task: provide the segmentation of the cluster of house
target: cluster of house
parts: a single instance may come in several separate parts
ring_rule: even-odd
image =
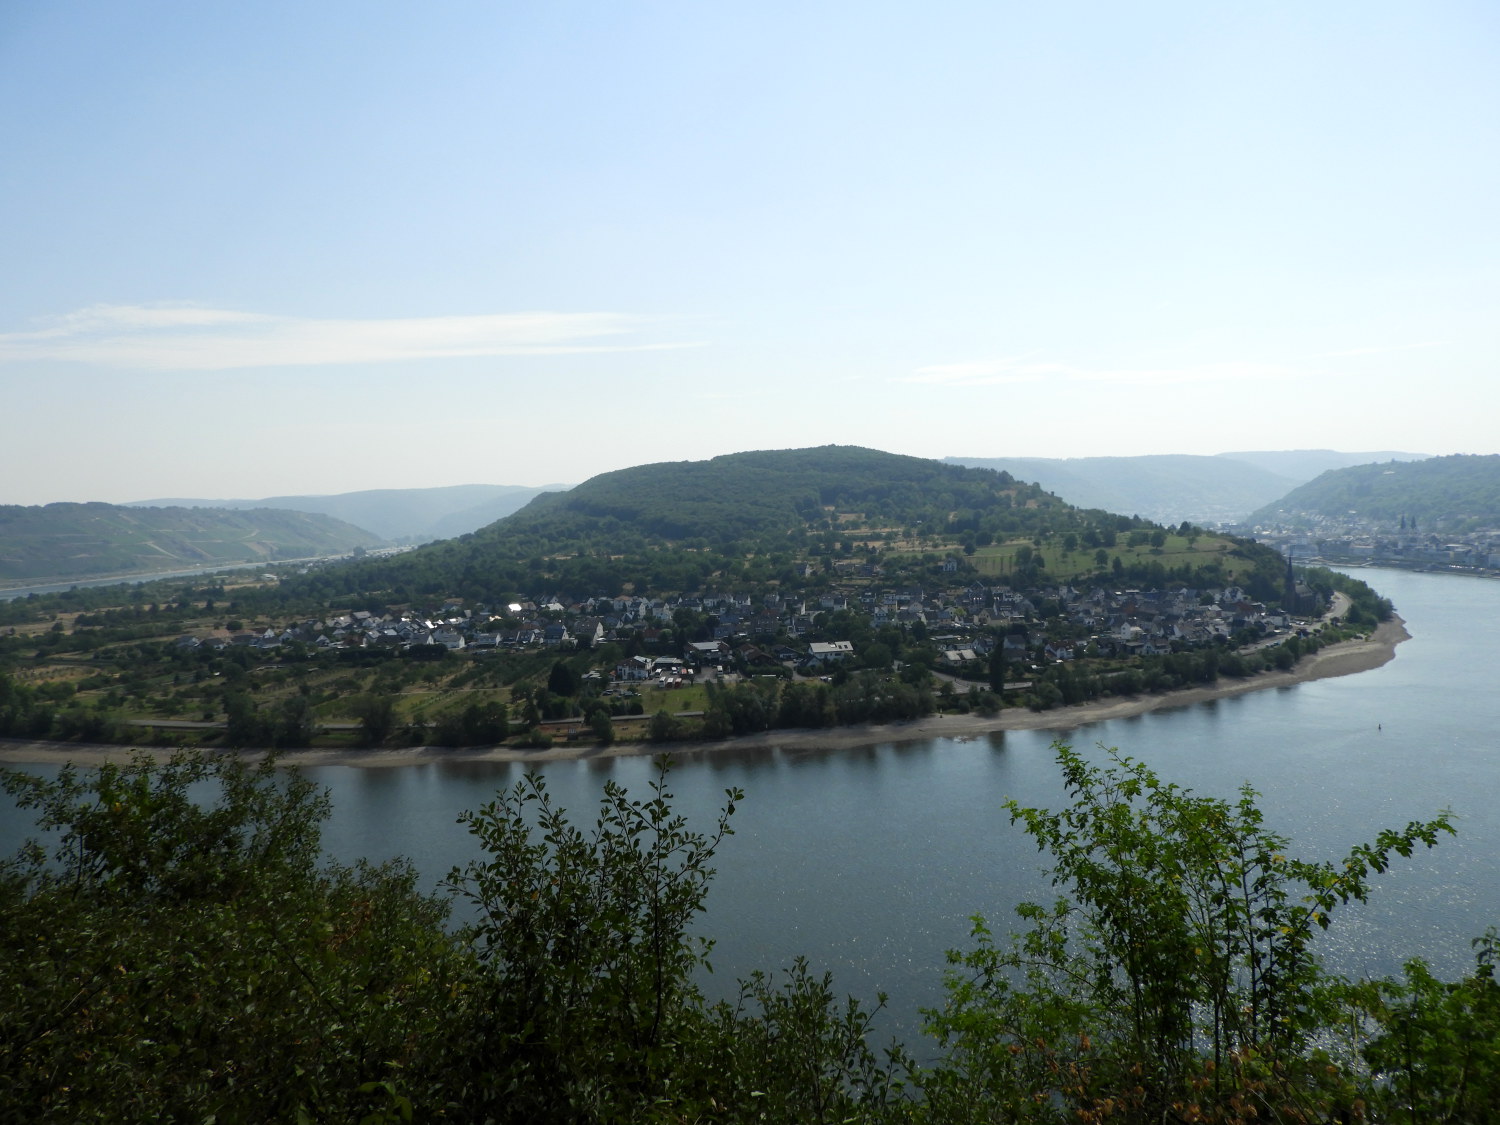
[[[1275,528],[1257,528],[1254,537],[1300,559],[1319,558],[1331,561],[1410,567],[1454,567],[1500,570],[1500,529],[1490,529],[1450,536],[1421,531],[1415,527],[1390,528],[1352,517],[1341,520],[1317,519],[1313,531]]]
[[[831,615],[849,614],[876,629],[888,625],[921,630],[950,665],[986,658],[1001,644],[1008,659],[1052,662],[1074,659],[1085,645],[1101,655],[1148,655],[1208,643],[1251,626],[1274,630],[1293,625],[1291,616],[1251,600],[1243,589],[1078,590],[1064,584],[1025,591],[976,583],[939,590],[868,587],[816,595],[722,593],[661,598],[595,598],[573,604],[549,597],[496,608],[452,598],[430,612],[397,605],[380,614],[359,611],[272,629],[182,637],[182,647],[242,645],[264,650],[297,643],[315,650],[374,648],[405,650],[435,646],[477,654],[530,649],[586,649],[634,636],[648,652],[661,652],[666,630],[691,622],[699,639],[673,646],[670,655],[636,657],[614,669],[617,680],[655,680],[729,662],[826,665],[858,657],[851,641],[820,639]]]

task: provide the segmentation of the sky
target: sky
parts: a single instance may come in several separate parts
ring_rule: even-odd
[[[1500,453],[1500,12],[1494,3],[1060,3],[692,2],[281,3],[10,0],[0,6],[0,503],[272,496],[471,483],[568,484],[634,464],[838,442],[929,457],[1064,457],[1319,448],[1447,453]]]

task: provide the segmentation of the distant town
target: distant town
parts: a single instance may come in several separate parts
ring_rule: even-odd
[[[1459,534],[1439,534],[1423,529],[1417,519],[1399,521],[1394,527],[1387,521],[1375,521],[1352,514],[1337,518],[1303,514],[1296,528],[1274,525],[1256,527],[1247,532],[1259,542],[1270,545],[1298,561],[1316,559],[1331,563],[1500,571],[1500,527]]]

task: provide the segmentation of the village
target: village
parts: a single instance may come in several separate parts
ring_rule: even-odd
[[[1294,633],[1326,608],[1306,586],[1288,577],[1286,601],[1298,614],[1251,599],[1243,588],[1081,589],[1063,583],[1021,590],[975,582],[945,588],[860,586],[813,595],[727,592],[663,597],[599,597],[573,602],[546,595],[497,607],[450,597],[431,607],[391,606],[383,614],[360,610],[263,630],[219,630],[178,639],[182,649],[244,647],[267,652],[295,645],[307,654],[383,650],[419,658],[457,653],[476,660],[503,653],[550,650],[570,653],[611,648],[620,658],[596,673],[620,683],[644,682],[708,670],[787,668],[814,676],[840,665],[870,666],[876,651],[862,651],[858,638],[875,638],[888,628],[932,651],[934,670],[973,671],[987,664],[997,647],[1010,668],[1036,670],[1083,657],[1121,659],[1179,652],[1229,642],[1245,644]]]
[[[1339,519],[1307,514],[1299,521],[1307,526],[1270,526],[1253,528],[1253,538],[1299,560],[1319,559],[1332,563],[1404,567],[1500,571],[1500,529],[1489,528],[1475,531],[1442,534],[1419,527],[1417,520],[1402,519],[1398,524],[1367,519],[1352,513]]]

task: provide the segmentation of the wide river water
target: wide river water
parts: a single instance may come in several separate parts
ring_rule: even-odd
[[[1395,973],[1406,958],[1421,955],[1448,976],[1471,965],[1469,940],[1500,920],[1500,881],[1497,877],[1500,703],[1491,627],[1500,624],[1500,581],[1370,569],[1358,573],[1394,602],[1413,635],[1381,669],[1090,725],[1067,736],[1071,745],[1097,758],[1110,746],[1197,792],[1232,799],[1245,781],[1259,791],[1268,826],[1292,838],[1291,854],[1331,860],[1380,831],[1451,808],[1460,833],[1379,875],[1370,904],[1341,909],[1321,949],[1329,968],[1353,976]],[[685,756],[670,774],[675,805],[706,831],[728,786],[746,791],[721,854],[701,930],[716,940],[709,991],[722,994],[753,968],[778,969],[802,953],[816,970],[832,970],[836,989],[869,1000],[882,991],[890,995],[884,1030],[914,1039],[919,1008],[940,1003],[944,950],[967,946],[971,914],[1004,928],[1018,900],[1051,896],[1035,846],[1007,820],[1003,800],[1057,808],[1064,801],[1048,732],[1012,732],[959,740],[941,739],[822,753],[716,750]],[[332,792],[334,811],[324,843],[340,859],[408,855],[431,884],[476,853],[456,817],[514,783],[524,766],[454,762],[394,768],[320,767],[307,772]],[[547,783],[556,802],[591,824],[601,786],[609,777],[642,792],[654,770],[646,758],[548,764]],[[8,851],[19,827],[7,809],[0,842]]]

